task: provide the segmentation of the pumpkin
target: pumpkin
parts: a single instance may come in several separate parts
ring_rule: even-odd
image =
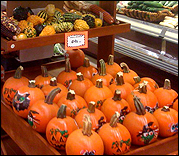
[[[91,65],[89,60],[86,56],[84,59],[84,61],[83,65],[77,68],[76,71],[77,72],[81,72],[83,75],[85,77],[91,80],[91,79],[94,75],[98,73],[98,70],[92,65]]]
[[[159,133],[159,125],[156,118],[155,119],[154,115],[146,111],[140,99],[135,94],[134,96],[134,101],[136,109],[136,112],[132,111],[126,115],[123,121],[123,125],[128,129],[131,135],[132,140],[132,144],[142,146],[150,144],[156,141],[158,137]]]
[[[108,86],[109,88],[112,92],[114,95],[115,90],[117,89],[121,90],[121,98],[126,99],[129,94],[134,90],[134,88],[130,83],[126,82],[124,82],[123,73],[124,72],[118,72],[116,75],[116,81],[112,84]]]
[[[109,55],[108,58],[107,62],[105,63],[106,67],[106,72],[110,74],[115,78],[117,73],[120,71],[122,71],[121,67],[120,66],[120,65],[115,62],[114,61],[114,55]]]
[[[69,116],[66,116],[66,108],[67,106],[62,104],[58,111],[57,116],[51,119],[48,123],[46,129],[46,135],[47,141],[48,141],[50,145],[59,150],[65,150],[66,141],[68,137],[74,130],[78,129],[78,126],[75,120]]]
[[[104,101],[102,107],[101,105],[101,110],[104,114],[106,116],[107,122],[110,122],[111,118],[114,114],[116,111],[120,113],[119,120],[119,121],[117,122],[122,123],[124,119],[126,114],[128,114],[131,110],[129,105],[127,101],[126,100],[121,98],[121,91],[117,89],[115,92],[113,97],[109,98],[108,98]]]
[[[92,130],[96,131],[94,132],[98,132],[98,131],[102,125],[106,123],[106,118],[102,111],[99,111],[101,110],[95,108],[96,103],[93,101],[92,101],[88,104],[88,108],[81,109],[77,114],[75,117],[75,119],[80,129],[81,128],[83,127],[83,118],[84,114],[89,114],[90,116],[90,117],[92,124]]]
[[[155,92],[153,91],[159,88],[159,86],[156,82],[156,81],[149,77],[145,77],[139,78],[141,77],[138,76],[134,77],[135,85],[134,83],[134,88],[136,88],[136,90],[141,82],[146,81],[147,85],[147,89],[153,92]]]
[[[38,88],[42,89],[45,85],[50,84],[50,79],[51,81],[52,76],[49,75],[47,70],[46,66],[41,66],[41,70],[42,74],[35,77],[35,84],[36,84]]]
[[[56,88],[60,88],[61,90],[61,92],[57,93],[53,101],[55,103],[57,103],[59,99],[63,96],[67,95],[68,91],[68,90],[63,84],[59,83],[57,83],[56,77],[52,77],[50,80],[50,84],[45,85],[41,90],[42,90],[45,96],[47,96],[50,92],[51,91]]]
[[[158,107],[158,100],[154,93],[151,91],[147,89],[147,85],[144,81],[143,83],[140,83],[138,88],[137,90],[135,89],[127,96],[126,101],[128,102],[131,109],[131,111],[136,111],[133,98],[133,95],[137,95],[141,100],[142,104],[144,105],[144,107],[146,110],[147,111],[151,113],[153,113]]]
[[[83,108],[87,107],[87,104],[85,100],[80,96],[75,94],[74,90],[69,90],[66,96],[62,96],[57,103],[57,104],[60,108],[62,104],[65,104],[67,107],[66,113],[67,115],[72,117],[74,118],[79,110]]]
[[[178,98],[174,100],[172,108],[176,110],[177,112],[178,110]]]
[[[94,101],[96,104],[96,109],[97,107],[100,111],[102,104],[103,106],[103,103],[106,99],[111,97],[113,96],[112,92],[107,86],[103,85],[103,81],[102,79],[98,79],[97,81],[96,79],[96,84],[87,89],[84,95],[84,98],[87,103],[91,102],[89,101]]]
[[[174,90],[171,88],[171,83],[169,79],[165,79],[164,84],[164,86],[159,88],[154,91],[154,93],[156,96],[158,100],[159,105],[159,109],[160,108],[164,106],[170,106],[168,107],[172,106],[174,100],[178,97],[178,93]]]
[[[127,64],[123,62],[121,64],[120,62],[121,69],[122,67],[123,74],[124,82],[127,82],[131,84],[132,85],[136,84],[135,83],[134,79],[132,79],[136,76],[138,76],[138,75],[134,70],[130,69],[129,68]]]
[[[67,54],[69,55],[71,67],[73,68],[77,68],[83,65],[84,60],[85,56],[84,52],[80,49],[73,49],[71,50],[67,50],[66,53]]]
[[[22,71],[25,69],[21,66],[19,66],[16,70],[14,76],[9,77],[7,80],[5,80],[2,90],[2,95],[4,100],[6,104],[11,105],[12,105],[13,98],[16,92],[20,87],[26,85],[27,87],[29,83],[29,79],[24,76],[22,76]]]
[[[178,112],[172,108],[170,108],[167,106],[163,106],[163,107],[156,110],[153,114],[157,120],[158,122],[160,131],[159,132],[159,136],[164,137],[168,137],[173,135],[177,133],[178,133]]]
[[[60,88],[56,88],[52,90],[45,99],[41,100],[37,100],[34,105],[32,105],[28,113],[28,122],[31,127],[36,131],[42,133],[46,133],[46,127],[49,121],[56,116],[59,109],[59,106],[57,104],[53,103],[53,98],[54,100],[55,95],[61,91]]]
[[[92,130],[92,123],[90,119],[90,116],[86,114],[85,116],[84,114],[83,124],[83,128],[78,129],[72,132],[69,136],[66,142],[66,154],[69,155],[103,155],[104,153],[104,146],[103,142],[101,138],[98,134],[98,133]]]
[[[82,73],[80,72],[79,72],[75,75],[77,75],[77,79],[73,80],[72,81],[72,82],[69,88],[70,89],[75,91],[76,95],[78,95],[82,97],[84,97],[84,92],[85,94],[86,90],[92,86],[93,86],[93,84],[89,79],[85,78],[84,77]]]
[[[41,89],[37,88],[35,84],[35,80],[29,80],[29,85],[27,86],[23,86],[18,89],[13,99],[12,106],[15,113],[20,116],[24,118],[27,118],[28,114],[29,111],[31,107],[36,101],[40,100],[44,100],[45,98],[44,94]]]
[[[76,73],[75,71],[71,69],[71,65],[68,56],[65,60],[65,70],[61,71],[57,76],[57,82],[63,84],[65,87],[69,88],[70,84],[71,84],[72,80],[77,79]]]
[[[109,123],[104,124],[99,130],[98,134],[99,134],[103,141],[104,145],[104,154],[107,155],[120,155],[125,153],[128,152],[131,146],[131,137],[130,133],[126,127],[119,123],[118,122],[119,119],[118,119],[120,115],[119,112],[115,112],[115,113],[112,117]]]
[[[114,79],[112,75],[106,72],[106,67],[105,63],[103,59],[101,59],[99,60],[100,66],[100,68],[98,73],[91,78],[91,80],[95,86],[95,84],[97,79],[102,79],[103,81],[103,85],[108,86],[114,82]]]

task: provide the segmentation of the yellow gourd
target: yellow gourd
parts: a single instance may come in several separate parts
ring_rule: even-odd
[[[21,20],[18,24],[19,28],[20,26],[21,32],[25,31],[23,30],[28,27],[28,26],[33,27],[33,23],[29,22],[25,20]]]
[[[77,19],[79,20],[75,20],[74,25],[74,29],[78,31],[79,30],[86,30],[90,29],[90,28],[86,21],[85,21],[81,19]]]
[[[34,26],[40,24],[42,24],[45,20],[45,19],[38,17],[40,16],[35,15],[31,15],[27,18],[27,22],[29,22],[33,23]]]
[[[53,26],[49,25],[47,25],[42,31],[39,35],[40,36],[46,36],[55,34],[56,32]]]
[[[99,18],[95,18],[95,27],[98,28],[96,27],[101,27],[103,23],[101,19]]]

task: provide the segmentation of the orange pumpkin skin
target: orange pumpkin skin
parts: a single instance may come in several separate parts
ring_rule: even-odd
[[[177,112],[178,110],[178,99],[176,99],[173,104],[173,110],[174,108]]]
[[[158,122],[160,131],[159,132],[159,136],[164,137],[168,137],[173,135],[177,133],[178,133],[178,112],[175,110],[166,106],[162,107],[164,108],[160,108],[156,110],[153,114],[157,120]]]
[[[14,112],[18,115],[24,118],[27,118],[28,117],[28,113],[31,107],[36,101],[41,100],[45,100],[45,97],[43,92],[42,91],[42,90],[35,86],[35,83],[32,79],[30,82],[29,80],[29,85],[27,86],[23,86],[18,89],[13,99],[13,102],[12,107]],[[21,99],[22,97],[25,99],[24,102],[21,102]],[[25,98],[24,97],[27,96],[27,99]]]
[[[12,106],[12,104],[13,98],[16,92],[20,87],[24,86],[28,86],[29,80],[29,79],[21,75],[22,73],[23,67],[21,66],[19,67],[18,67],[15,74],[14,75],[14,76],[8,78],[5,82],[2,89],[2,95],[5,102],[7,104]]]

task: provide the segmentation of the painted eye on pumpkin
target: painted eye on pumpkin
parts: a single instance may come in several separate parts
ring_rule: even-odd
[[[146,137],[148,136],[148,133],[143,133],[143,136]]]
[[[19,100],[21,102],[25,100],[25,98],[24,97],[20,97]]]
[[[149,135],[153,135],[153,131],[151,131],[150,130]]]
[[[171,127],[171,132],[177,132],[178,130],[178,122],[177,124],[173,124]]]

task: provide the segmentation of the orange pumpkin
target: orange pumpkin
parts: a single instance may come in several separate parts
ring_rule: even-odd
[[[46,85],[41,89],[45,95],[45,98],[50,92],[51,91],[56,88],[60,88],[61,90],[61,92],[57,93],[53,101],[55,103],[57,103],[61,97],[67,95],[68,91],[68,90],[63,84],[59,83],[57,83],[56,77],[53,77],[52,79],[51,77],[50,84]]]
[[[91,80],[92,77],[98,73],[98,71],[95,67],[91,65],[89,60],[86,56],[84,59],[84,61],[83,65],[77,68],[76,71],[76,72],[80,72],[85,76],[83,77],[87,78]]]
[[[12,106],[12,102],[15,94],[18,89],[23,86],[28,86],[29,82],[29,79],[23,76],[22,75],[23,68],[24,67],[20,66],[16,69],[14,76],[8,78],[5,82],[2,89],[2,95],[4,100],[7,104]]]
[[[169,79],[165,79],[164,84],[164,86],[159,88],[154,91],[154,93],[156,96],[158,100],[159,106],[159,108],[162,108],[164,106],[170,106],[168,107],[172,106],[172,105],[174,101],[178,96],[178,93],[174,90],[171,88],[171,83]]]
[[[120,71],[122,71],[121,67],[120,66],[120,65],[115,62],[114,61],[114,55],[109,55],[107,62],[105,63],[106,67],[106,72],[113,76],[115,78],[117,73]]]
[[[65,70],[61,71],[57,76],[57,82],[62,84],[67,88],[69,88],[70,83],[71,85],[72,80],[77,79],[76,72],[73,70],[71,70],[71,67],[68,56],[65,60]]]
[[[81,109],[77,114],[75,117],[75,119],[80,129],[81,128],[83,127],[83,118],[84,114],[89,114],[91,119],[92,125],[92,131],[93,129],[96,133],[105,122],[106,124],[106,118],[104,114],[100,110],[95,108],[96,103],[93,101],[92,101],[88,104],[88,108]]]
[[[37,76],[35,79],[35,83],[37,86],[37,87],[41,89],[42,88],[44,88],[42,87],[48,84],[50,84],[50,79],[52,78],[48,73],[46,66],[41,66],[41,68],[42,74]]]
[[[158,122],[160,131],[159,132],[159,136],[164,137],[168,137],[173,135],[177,133],[178,133],[178,112],[172,108],[167,107],[169,106],[164,106],[164,107],[157,109],[153,114],[157,120]]]
[[[117,112],[115,112],[115,113],[112,117],[109,123],[104,124],[99,130],[98,134],[99,134],[103,141],[104,145],[104,154],[107,155],[120,155],[125,153],[128,152],[131,146],[131,137],[130,133],[126,127],[119,123],[118,122],[120,114]]]
[[[76,95],[78,95],[82,97],[84,97],[84,92],[85,94],[86,90],[92,86],[93,86],[93,83],[87,78],[85,78],[81,72],[79,72],[75,75],[77,75],[77,79],[73,80],[72,81],[72,82],[69,88],[70,89],[75,91]]]
[[[100,62],[100,66],[99,73],[98,73],[91,78],[91,80],[95,86],[96,82],[97,79],[102,79],[103,81],[103,85],[108,86],[114,82],[114,80],[113,76],[106,72],[106,67],[105,63],[103,59],[100,59],[99,62]]]
[[[72,117],[74,118],[79,110],[83,108],[87,107],[87,104],[85,100],[81,96],[77,95],[76,95],[74,90],[69,90],[66,96],[62,96],[57,103],[57,104],[60,108],[62,104],[65,104],[67,107],[66,113],[67,115]]]
[[[86,114],[84,117],[83,122],[83,128],[78,129],[72,132],[69,136],[66,142],[66,154],[69,155],[103,155],[104,153],[104,145],[102,140],[100,136],[96,132],[92,130],[92,123],[90,119],[90,116]]]
[[[132,144],[137,145],[141,145],[141,146],[150,144],[156,141],[158,137],[159,131],[159,125],[156,118],[155,119],[154,115],[146,111],[143,105],[138,97],[134,95],[134,101],[136,109],[136,112],[132,112],[132,111],[126,115],[123,121],[123,125],[128,129],[131,135],[132,140]]]
[[[131,83],[125,82],[124,83],[123,72],[118,72],[116,75],[116,79],[115,83],[112,84],[108,86],[109,88],[112,92],[114,95],[115,90],[117,89],[121,90],[121,98],[126,99],[129,94],[130,94],[133,89],[134,91],[134,87],[130,84]]]
[[[177,112],[178,110],[178,98],[174,100],[172,108],[176,110]]]
[[[104,114],[106,116],[107,122],[110,122],[111,118],[114,114],[116,111],[120,113],[119,121],[118,122],[122,123],[124,119],[126,114],[128,114],[131,110],[129,105],[127,101],[126,100],[121,98],[121,91],[117,89],[115,92],[113,97],[109,98],[108,98],[104,101],[102,107],[101,105],[101,110]]]
[[[78,129],[78,126],[75,120],[69,116],[66,116],[66,105],[64,105],[62,104],[58,111],[57,116],[51,119],[48,123],[46,129],[46,135],[47,141],[48,141],[50,145],[59,150],[65,150],[66,141],[68,137],[74,130]]]
[[[30,109],[28,113],[28,122],[33,129],[38,132],[42,133],[46,133],[46,127],[49,121],[56,116],[59,109],[59,106],[57,104],[53,103],[53,98],[54,100],[55,95],[61,91],[60,88],[55,88],[55,89],[51,91],[45,99],[46,100],[37,100],[35,103]]]
[[[96,81],[96,85],[91,86],[93,87],[88,88],[84,95],[84,98],[87,103],[91,102],[89,101],[94,101],[96,104],[96,108],[98,108],[100,110],[103,103],[106,99],[111,97],[113,96],[112,92],[107,86],[103,85],[103,80],[101,79],[97,79]]]
[[[27,118],[28,114],[29,111],[31,107],[36,101],[40,100],[44,100],[45,98],[45,96],[41,89],[37,88],[35,84],[35,80],[29,80],[29,85],[27,86],[23,86],[18,89],[13,99],[13,101],[12,106],[15,113],[20,116],[24,118]]]

